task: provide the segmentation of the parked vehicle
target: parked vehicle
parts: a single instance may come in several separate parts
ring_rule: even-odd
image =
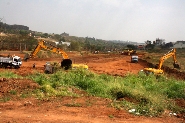
[[[17,69],[18,67],[19,69],[22,64],[21,58],[18,56],[11,56],[9,57],[0,57],[0,67],[3,68],[7,68],[8,67]]]
[[[138,56],[136,55],[132,55],[131,58],[131,63],[138,63]]]

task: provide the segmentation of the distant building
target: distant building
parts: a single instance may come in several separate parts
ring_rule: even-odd
[[[65,45],[70,46],[71,42],[62,42],[61,40],[61,42],[63,45],[67,44]]]
[[[173,48],[185,48],[185,41],[176,41],[174,44]]]
[[[139,50],[145,50],[145,45],[138,45],[137,48]]]
[[[41,38],[41,36],[34,36],[34,38]]]

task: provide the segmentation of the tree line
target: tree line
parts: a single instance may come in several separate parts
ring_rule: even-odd
[[[45,38],[54,40],[57,42],[59,42],[57,46],[58,47],[66,50],[70,50],[73,51],[73,50],[77,51],[81,51],[83,50],[91,52],[98,51],[106,52],[107,51],[119,51],[123,50],[126,46],[126,44],[121,42],[117,42],[109,41],[98,39],[87,37],[66,36],[64,36],[60,35],[62,34],[51,34],[34,31],[29,30],[29,27],[22,25],[9,25],[2,22],[0,22],[0,32],[2,32],[6,34],[6,36],[0,36],[0,50],[33,50],[36,46],[38,44],[38,40],[35,37]],[[67,45],[62,43],[63,42],[70,42],[70,44],[68,47]]]

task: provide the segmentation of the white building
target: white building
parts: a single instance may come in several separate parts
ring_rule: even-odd
[[[176,41],[174,44],[173,48],[185,48],[185,41]]]
[[[62,41],[60,42],[64,45],[65,44],[68,46],[70,46],[71,42],[62,42]]]

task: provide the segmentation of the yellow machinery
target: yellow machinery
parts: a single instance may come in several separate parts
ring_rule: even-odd
[[[160,75],[164,73],[164,72],[161,68],[164,61],[170,57],[172,56],[174,61],[173,65],[175,69],[176,68],[180,69],[180,67],[178,63],[177,64],[176,55],[176,49],[173,49],[171,50],[166,54],[160,58],[158,68],[157,69],[153,68],[145,68],[142,70],[146,73],[154,73],[156,75]]]
[[[40,41],[34,50],[31,54],[30,57],[35,57],[36,55],[41,49],[45,49],[55,53],[60,54],[63,56],[63,59],[68,59],[68,55],[61,49],[51,45],[52,44],[48,44],[51,46],[46,46],[44,43],[46,42],[42,40],[43,41]]]
[[[136,51],[131,49],[126,49],[123,51],[123,55],[129,55],[129,56],[133,54],[136,54]]]
[[[65,52],[61,49],[54,46],[50,44],[48,45],[50,46],[46,46],[45,44],[46,42],[42,40],[41,40],[36,47],[32,53],[28,56],[24,58],[26,60],[30,58],[34,58],[38,52],[42,49],[48,50],[54,53],[61,54],[63,58],[63,60],[61,62],[61,67],[65,69],[66,70],[70,68],[81,68],[88,69],[88,66],[83,64],[72,64],[72,61],[71,61],[66,53],[67,52]],[[47,65],[44,67],[47,68]],[[48,64],[48,66],[52,66],[50,65]],[[50,68],[48,67],[48,69],[52,69]],[[52,73],[54,72],[49,72]]]

